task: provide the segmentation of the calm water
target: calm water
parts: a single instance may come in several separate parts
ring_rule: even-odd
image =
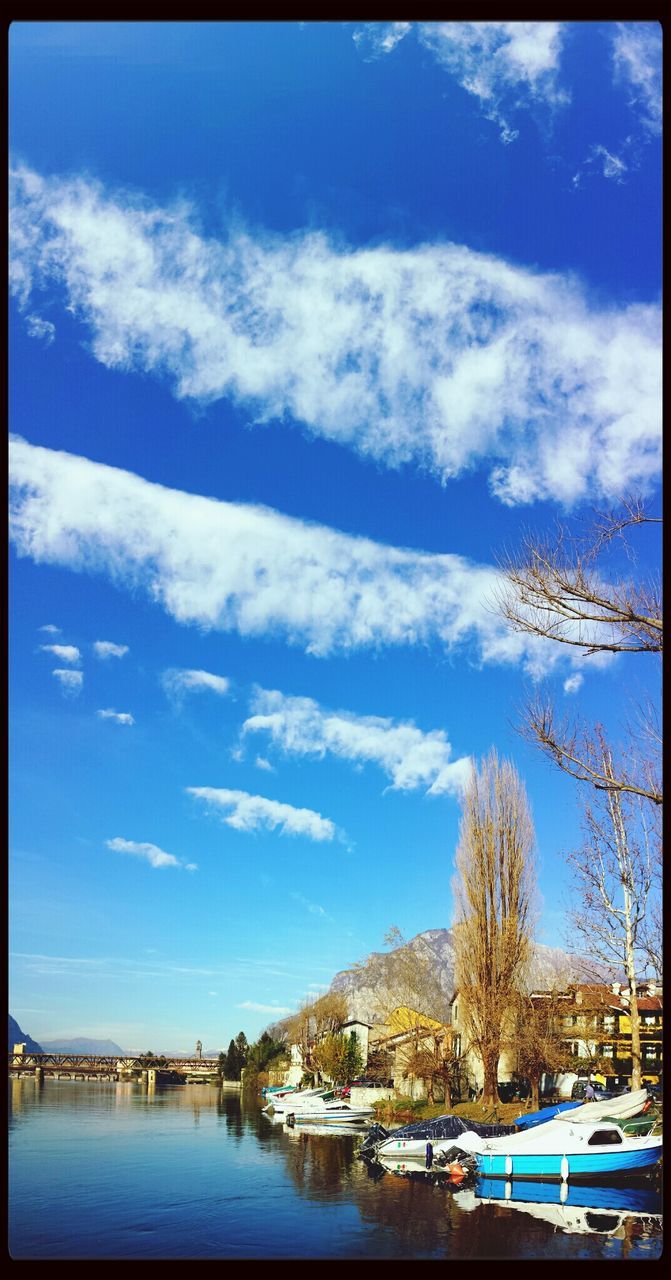
[[[515,1186],[513,1203],[496,1202],[506,1185],[487,1183],[453,1192],[442,1183],[378,1172],[373,1176],[356,1154],[359,1140],[354,1136],[308,1134],[272,1124],[259,1112],[262,1103],[204,1085],[172,1086],[150,1092],[136,1084],[47,1080],[40,1089],[32,1080],[10,1080],[9,1245],[13,1259],[314,1258],[657,1258],[661,1253],[660,1200],[652,1189],[571,1190],[582,1203],[559,1206],[559,1187],[540,1189],[554,1204],[529,1203],[529,1188]]]

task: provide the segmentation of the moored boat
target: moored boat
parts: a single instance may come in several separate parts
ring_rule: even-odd
[[[563,1181],[624,1175],[649,1171],[662,1157],[662,1137],[653,1132],[655,1121],[639,1126],[636,1134],[626,1133],[626,1121],[614,1119],[598,1119],[591,1122],[572,1122],[570,1113],[523,1132],[496,1138],[484,1138],[473,1132],[466,1133],[457,1139],[435,1143],[433,1150],[433,1161],[449,1161],[465,1153],[476,1157],[478,1172],[484,1176],[502,1178],[559,1179]]]

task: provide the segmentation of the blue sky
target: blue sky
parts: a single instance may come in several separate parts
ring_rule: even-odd
[[[513,758],[526,784],[538,833],[539,940],[561,946],[568,887],[562,856],[580,837],[577,785],[549,767],[516,731],[517,707],[540,680],[563,707],[622,731],[633,697],[656,694],[658,671],[646,657],[604,663],[509,635],[492,605],[497,557],[529,528],[548,531],[557,518],[580,518],[633,490],[660,502],[660,29],[654,24],[286,24],[18,23],[10,28],[11,270],[11,1013],[39,1040],[84,1033],[155,1051],[224,1046],[242,1027],[250,1038],[374,948],[393,922],[407,935],[449,924],[460,793],[471,763],[493,747]],[[644,537],[640,563],[654,571],[657,549]]]

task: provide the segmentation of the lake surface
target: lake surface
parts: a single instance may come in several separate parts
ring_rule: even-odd
[[[484,1180],[458,1190],[419,1174],[411,1178],[369,1167],[357,1157],[359,1137],[309,1133],[270,1123],[261,1112],[262,1101],[201,1084],[160,1087],[152,1091],[138,1084],[47,1080],[40,1088],[32,1079],[9,1080],[9,1248],[13,1259],[330,1258],[658,1258],[661,1253],[661,1199],[653,1184],[634,1183],[608,1188],[571,1187],[567,1202],[561,1206],[559,1187],[550,1184],[514,1185]],[[532,1196],[550,1197],[542,1204],[528,1199]]]

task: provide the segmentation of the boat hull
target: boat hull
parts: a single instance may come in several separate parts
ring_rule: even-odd
[[[484,1153],[476,1156],[478,1174],[486,1177],[510,1179],[555,1179],[563,1181],[627,1175],[645,1172],[657,1164],[662,1154],[661,1141],[659,1145],[647,1146],[638,1150],[608,1151],[603,1152],[597,1151],[563,1154],[522,1154]]]

